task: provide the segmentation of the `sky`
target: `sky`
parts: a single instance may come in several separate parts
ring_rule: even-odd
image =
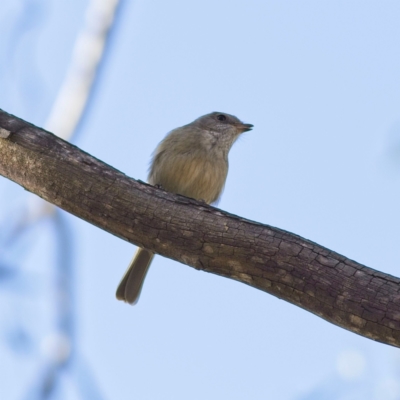
[[[344,1],[212,0],[196,1],[126,0],[121,4],[89,103],[73,144],[134,178],[146,180],[151,153],[167,132],[213,110],[233,114],[255,127],[234,144],[229,156],[230,168],[225,190],[218,207],[231,213],[293,232],[375,269],[399,277],[400,173],[400,1],[348,0]],[[72,400],[81,398],[75,388],[81,366],[85,365],[102,399],[128,400],[235,399],[313,400],[400,399],[400,359],[397,350],[345,331],[291,304],[243,284],[194,269],[158,256],[153,262],[137,306],[131,307],[115,299],[115,291],[136,247],[63,212],[71,238],[76,342],[74,365],[61,376],[61,385],[53,398]],[[67,70],[76,37],[83,23],[87,1],[3,0],[0,10],[0,108],[43,127]],[[48,220],[23,237],[10,258],[19,270],[18,284],[0,284],[0,327],[1,390],[7,399],[21,399],[34,382],[52,330],[50,295],[57,251],[52,228]],[[18,217],[23,204],[35,204],[34,197],[4,178],[0,180],[0,215],[3,226]],[[17,319],[31,338],[26,350],[17,351],[11,344]]]

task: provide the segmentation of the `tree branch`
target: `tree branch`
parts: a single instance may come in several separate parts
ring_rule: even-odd
[[[283,299],[311,312],[341,327],[374,340],[400,347],[400,279],[364,266],[319,245],[288,232],[270,226],[247,220],[185,197],[169,193],[131,178],[50,133],[45,131],[0,110],[0,174],[10,179],[46,200],[75,215],[125,240],[195,268],[239,281]]]

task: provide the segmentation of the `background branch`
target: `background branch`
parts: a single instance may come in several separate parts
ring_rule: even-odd
[[[321,246],[288,232],[241,218],[184,197],[165,192],[130,178],[59,138],[20,119],[0,111],[0,128],[4,139],[0,139],[0,174],[14,181],[33,193],[75,215],[129,242],[151,249],[157,253],[204,271],[210,272],[236,280],[272,294],[307,310],[339,326],[372,339],[395,346],[400,347],[400,328],[399,279],[364,266]]]

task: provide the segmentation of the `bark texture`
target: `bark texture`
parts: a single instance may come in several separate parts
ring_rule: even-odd
[[[371,339],[395,346],[400,347],[400,279],[369,268],[308,240],[283,230],[235,216],[189,198],[169,193],[131,178],[50,133],[0,110],[0,174],[59,207],[125,240],[195,268],[239,281],[283,299],[307,310],[334,324]]]

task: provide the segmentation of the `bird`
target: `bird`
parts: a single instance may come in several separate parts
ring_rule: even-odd
[[[244,123],[235,116],[220,112],[213,112],[202,116],[188,124],[170,131],[154,151],[149,169],[148,182],[167,191],[195,199],[211,205],[218,201],[224,188],[228,171],[228,154],[233,144],[242,133],[249,131],[253,128],[252,124]],[[154,257],[154,253],[147,249],[139,247],[136,252],[117,289],[116,294],[117,299],[133,305],[138,301],[147,272]]]

